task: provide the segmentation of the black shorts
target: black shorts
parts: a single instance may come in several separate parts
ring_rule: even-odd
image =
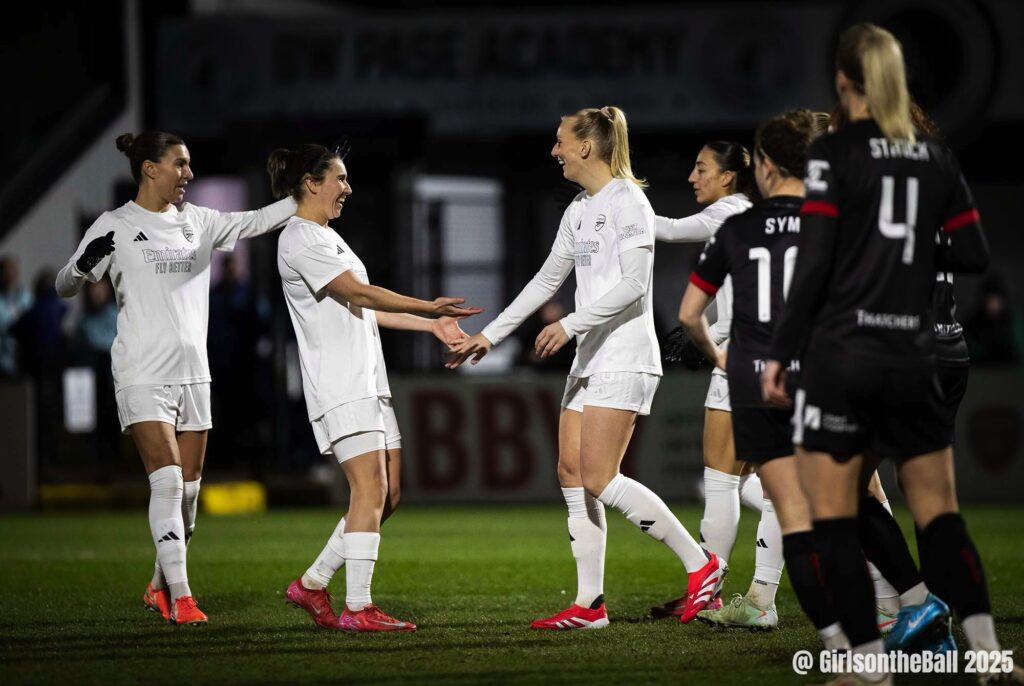
[[[732,427],[734,438],[736,459],[761,464],[777,458],[794,455],[792,410],[758,406],[733,406],[732,408]]]
[[[935,414],[947,440],[947,444],[953,444],[956,414],[966,391],[969,371],[969,365],[950,365],[944,364],[940,361],[936,367],[937,385],[933,387],[931,398],[932,409]]]
[[[812,354],[808,354],[802,365],[801,381],[794,400],[794,443],[809,451],[826,452],[841,462],[869,450],[886,458],[901,460],[942,449],[950,445],[951,438],[946,419],[936,410],[943,397],[934,366],[879,367],[852,356]]]

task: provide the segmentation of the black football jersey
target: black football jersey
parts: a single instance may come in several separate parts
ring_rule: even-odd
[[[733,315],[728,346],[727,367],[731,405],[764,405],[761,395],[760,375],[768,355],[775,324],[782,311],[796,262],[803,198],[791,196],[776,196],[759,202],[743,213],[729,217],[707,244],[690,281],[710,295],[714,295],[727,275],[731,275],[733,286]]]
[[[797,356],[803,344],[844,356],[856,356],[883,367],[930,363],[934,359],[935,339],[932,302],[936,270],[948,265],[967,271],[981,270],[987,265],[988,253],[976,208],[953,154],[942,144],[924,136],[914,141],[889,142],[873,120],[862,120],[814,140],[808,159],[799,253],[787,305],[777,326],[770,358],[786,362]],[[935,236],[941,228],[949,238],[949,246],[938,246]]]

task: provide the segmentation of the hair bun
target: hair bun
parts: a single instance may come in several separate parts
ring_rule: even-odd
[[[135,140],[134,134],[130,133],[125,133],[118,136],[116,140],[116,145],[119,151],[125,154],[129,154]]]

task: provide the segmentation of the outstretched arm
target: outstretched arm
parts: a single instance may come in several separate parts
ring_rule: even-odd
[[[221,212],[208,208],[197,208],[203,213],[213,240],[214,248],[231,251],[236,241],[261,235],[282,226],[297,210],[297,205],[294,199],[289,197],[256,210],[237,212]]]
[[[548,325],[538,336],[535,343],[535,349],[538,356],[544,358],[553,355],[574,336],[582,334],[613,319],[646,294],[653,263],[653,250],[648,246],[627,249],[619,255],[620,268],[622,275],[622,279],[596,301],[590,305],[564,317],[561,321]]]
[[[334,297],[357,306],[382,312],[418,314],[433,316],[466,317],[482,312],[482,308],[466,307],[459,307],[466,299],[460,298],[441,297],[431,301],[427,301],[400,294],[378,286],[364,283],[358,279],[352,270],[346,270],[337,276],[326,285],[327,292]]]
[[[390,329],[427,332],[431,333],[447,346],[451,347],[460,344],[469,337],[459,326],[458,319],[454,317],[444,316],[433,319],[405,313],[377,312],[376,317],[379,326]]]
[[[509,335],[542,305],[550,299],[562,284],[574,267],[573,258],[552,251],[541,268],[508,307],[479,333],[466,340],[449,354],[445,367],[455,369],[472,356],[471,364],[477,364],[493,346],[499,343]]]

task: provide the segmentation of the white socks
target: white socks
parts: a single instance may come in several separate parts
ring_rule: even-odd
[[[766,609],[774,602],[782,574],[784,564],[781,528],[770,499],[764,498],[761,518],[758,526],[755,557],[755,570],[752,583],[746,597],[759,609]]]
[[[824,628],[818,630],[817,632],[824,645],[825,649],[831,651],[844,651],[850,649],[850,644],[848,639],[843,631],[839,622],[836,622]]]
[[[197,512],[197,507],[201,478],[194,481],[183,482],[183,493],[181,505],[182,520],[185,532],[185,544],[187,548],[194,530]],[[154,565],[154,573],[151,583],[152,587],[157,590],[164,588],[166,583],[158,556]]]
[[[872,654],[881,655],[885,652],[881,638],[880,638],[852,648],[852,653],[865,655]],[[862,672],[854,672],[855,676],[861,677],[864,680],[870,682],[881,682],[887,677],[886,673],[880,672],[872,672],[864,671]]]
[[[991,614],[978,613],[963,619],[961,624],[971,650],[978,651],[997,651],[1002,650],[996,635],[993,619]]]
[[[575,604],[588,609],[603,593],[603,584],[607,529],[603,504],[585,492],[584,487],[561,488],[568,508],[568,528],[572,552],[576,561],[578,589]]]
[[[608,484],[598,499],[606,505],[622,512],[628,520],[656,540],[662,541],[678,555],[688,574],[697,571],[708,563],[708,559],[703,550],[659,497],[643,485],[618,473]]]
[[[350,611],[360,611],[372,602],[370,589],[375,562],[378,556],[380,533],[360,532],[343,533],[342,539],[347,566],[346,579],[346,605]]]
[[[172,602],[179,597],[192,595],[187,582],[186,563],[185,528],[182,517],[183,481],[181,466],[171,465],[154,471],[148,476],[151,487],[149,510],[149,521],[157,552],[157,558],[167,583]]]
[[[757,511],[762,511],[764,498],[763,489],[759,476],[755,473],[750,473],[740,477],[739,491],[741,504]]]
[[[715,553],[723,562],[727,562],[735,543],[740,515],[740,504],[739,493],[740,477],[728,474],[706,467],[704,471],[704,490],[705,504],[704,517],[700,524],[701,543],[705,549]]]
[[[344,541],[343,537],[345,524],[344,516],[339,522],[320,554],[302,577],[301,582],[302,586],[311,590],[321,590],[326,588],[337,571],[345,564]]]

